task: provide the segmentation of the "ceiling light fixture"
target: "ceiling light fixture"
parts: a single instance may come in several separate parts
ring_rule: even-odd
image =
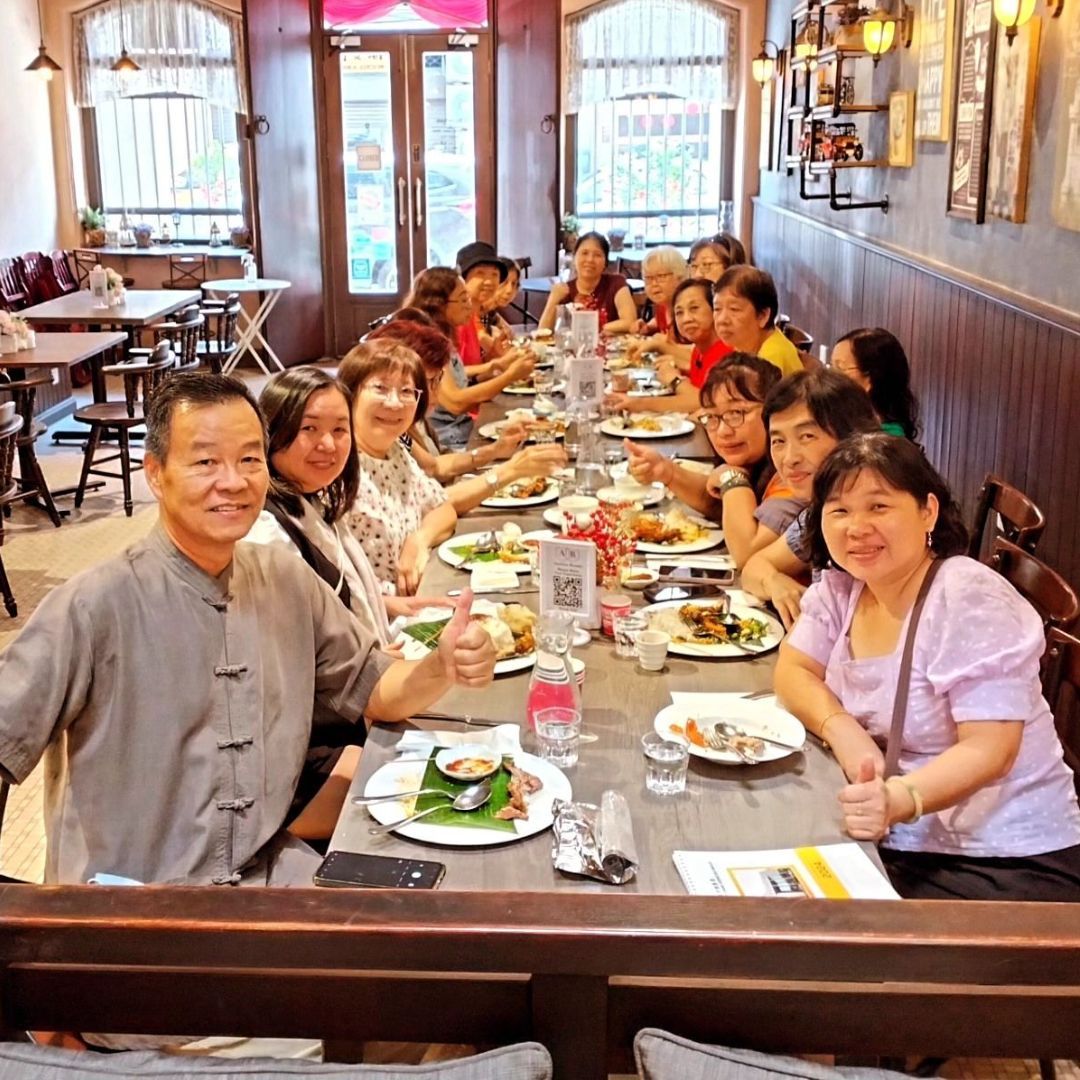
[[[54,72],[61,72],[61,68],[52,58],[48,56],[44,42],[44,30],[40,0],[38,0],[37,7],[39,22],[39,48],[38,55],[24,70],[37,73],[42,80],[47,82],[51,80]]]
[[[111,70],[125,77],[140,70],[140,66],[130,57],[126,49],[124,30],[123,5],[123,0],[119,0],[121,52],[120,56],[112,66]]]

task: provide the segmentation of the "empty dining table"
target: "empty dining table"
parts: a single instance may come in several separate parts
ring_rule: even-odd
[[[88,290],[70,293],[21,310],[18,314],[37,327],[82,324],[93,326],[121,326],[133,329],[147,326],[183,308],[199,303],[202,294],[194,290],[150,290],[132,289],[126,291],[124,299],[121,303],[102,308]]]

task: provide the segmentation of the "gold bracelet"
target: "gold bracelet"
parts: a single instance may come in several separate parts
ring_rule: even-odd
[[[828,723],[837,716],[844,715],[849,715],[848,711],[842,709],[829,714],[822,723],[817,733],[818,737],[824,743],[827,748],[830,745],[825,737],[825,731]]]
[[[918,821],[923,815],[923,799],[920,792],[912,783],[901,776],[892,776],[888,780],[895,780],[905,788],[911,797],[914,809],[912,815],[901,823],[905,824],[912,824]]]

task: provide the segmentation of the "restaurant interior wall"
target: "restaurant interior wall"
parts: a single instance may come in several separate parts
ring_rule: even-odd
[[[58,219],[53,144],[50,117],[50,84],[22,69],[37,53],[39,41],[36,0],[5,0],[0,5],[0,40],[4,41],[5,61],[0,66],[0,99],[3,103],[0,120],[0,186],[6,205],[0,216],[0,257],[15,255],[28,250],[54,247],[58,234]],[[50,53],[56,55],[53,39],[46,37]]]
[[[1078,0],[1065,0],[1065,15],[1053,20],[1045,3],[1035,6],[1042,25],[1026,223],[1016,224],[990,217],[981,225],[945,215],[951,143],[916,140],[913,168],[853,169],[842,176],[841,190],[850,185],[860,199],[875,200],[887,192],[890,201],[887,215],[875,209],[837,213],[829,209],[827,201],[806,202],[800,199],[798,177],[780,172],[762,172],[760,190],[763,201],[790,207],[801,213],[936,263],[945,271],[957,270],[1080,316],[1080,286],[1076,277],[1080,261],[1080,232],[1057,227],[1051,215],[1057,142],[1065,109],[1062,69]],[[918,81],[919,23],[917,14],[912,48],[895,48],[883,57],[872,76],[873,102],[888,102],[890,91],[915,90]],[[766,36],[783,47],[789,47],[792,0],[770,0]],[[857,78],[872,70],[869,61],[856,61]],[[825,178],[812,191],[828,191],[828,182]],[[878,135],[883,139],[888,123],[881,123]],[[755,87],[754,101],[761,102]],[[1002,33],[999,48],[1005,47]]]

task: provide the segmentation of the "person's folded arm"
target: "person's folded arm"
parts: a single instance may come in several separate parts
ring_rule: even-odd
[[[751,555],[742,570],[741,582],[743,589],[759,599],[772,603],[785,626],[790,629],[798,615],[800,602],[806,587],[795,578],[808,570],[807,565],[793,553],[785,537],[781,536],[770,544]]]
[[[564,282],[555,282],[551,289],[538,323],[538,329],[553,330],[557,318],[559,306],[567,301],[569,294],[569,285]]]
[[[769,546],[778,539],[778,534],[760,522],[754,514],[759,505],[748,475],[746,486],[729,487],[722,496],[724,535],[726,545],[738,569],[742,568],[755,553]],[[713,478],[732,466],[720,465],[709,479],[707,486],[714,498],[720,494],[713,488]]]
[[[715,521],[720,521],[720,504],[707,493],[706,486],[707,476],[696,471],[684,468],[654,449],[641,446],[626,438],[624,444],[628,457],[628,466],[631,474],[640,484],[663,483],[677,498]]]

